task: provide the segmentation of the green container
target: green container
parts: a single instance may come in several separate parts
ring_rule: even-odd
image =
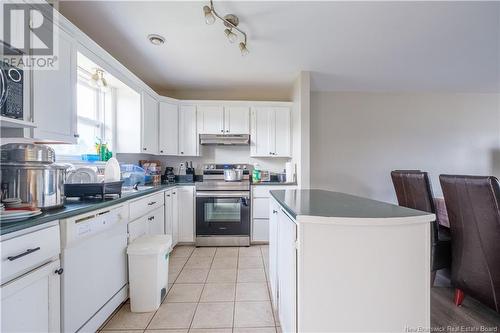
[[[252,181],[255,183],[257,183],[261,181],[261,171],[257,169],[254,169],[252,173]]]

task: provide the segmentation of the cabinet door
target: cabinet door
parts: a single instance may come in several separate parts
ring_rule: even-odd
[[[172,210],[172,190],[169,190],[165,192],[165,205],[164,209],[165,213],[164,212],[165,218],[165,227],[164,227],[166,236],[167,235],[171,235],[172,237],[173,230],[172,217],[173,219]]]
[[[272,199],[269,208],[269,274],[271,293],[271,297],[272,303],[275,309],[279,308],[278,307],[278,297],[277,299],[278,291],[278,276],[277,272],[278,258],[278,224],[279,226],[278,216],[279,206],[274,199]]]
[[[137,238],[141,236],[146,235],[149,233],[149,226],[148,221],[144,218],[140,218],[134,221],[133,221],[128,224],[128,242],[130,243]]]
[[[224,108],[221,106],[207,106],[201,105],[197,107],[198,130],[199,134],[220,134],[224,133]]]
[[[190,105],[181,105],[179,112],[179,156],[197,156],[198,152],[198,140],[196,115],[197,113],[196,106]]]
[[[249,107],[226,107],[224,111],[224,125],[225,133],[236,134],[250,134],[250,116]]]
[[[296,243],[296,224],[280,209],[278,212],[278,222],[279,226],[278,233],[278,270],[277,274],[278,278],[278,313],[283,332],[296,332],[296,276],[297,278],[296,266],[297,254],[295,245]]]
[[[272,108],[266,107],[253,107],[251,113],[252,122],[251,127],[251,157],[271,157],[274,152],[274,146],[275,145],[271,146],[271,133],[273,129],[271,122],[271,120],[274,124],[274,112]]]
[[[57,64],[58,68],[54,70],[34,70],[32,74],[33,82],[32,98],[33,114],[34,121],[37,126],[34,130],[34,138],[42,140],[57,141],[75,144],[78,136],[77,129],[76,88],[76,48],[74,40],[61,29],[59,29],[59,51]]]
[[[159,155],[178,155],[178,137],[179,133],[178,112],[178,108],[176,104],[164,102],[159,102]]]
[[[174,246],[178,243],[179,239],[179,228],[178,207],[178,200],[177,189],[173,189],[172,192],[172,246]]]
[[[147,93],[143,92],[142,99],[142,143],[143,147],[142,148],[143,152],[151,154],[157,154],[158,150],[158,103],[156,99]]]
[[[1,301],[1,332],[60,332],[60,275],[54,272],[60,268],[59,260],[47,264],[0,287]]]
[[[291,157],[291,144],[290,135],[291,137],[290,109],[286,107],[274,107],[275,115],[275,122],[274,147],[274,157]]]
[[[182,186],[177,189],[178,195],[178,208],[179,238],[179,242],[194,242],[195,229],[194,228],[194,187],[188,186]]]
[[[161,235],[165,234],[165,229],[164,206],[161,207],[156,209],[147,215],[147,220],[149,225],[148,230],[148,234],[151,235]]]

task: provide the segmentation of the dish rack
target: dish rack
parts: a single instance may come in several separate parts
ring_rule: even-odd
[[[104,200],[106,195],[118,194],[121,198],[123,181],[116,181],[114,182],[88,183],[64,184],[64,192],[66,197],[81,197],[79,198],[100,196]]]

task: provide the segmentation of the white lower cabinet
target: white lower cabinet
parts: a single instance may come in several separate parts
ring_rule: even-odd
[[[297,187],[293,185],[252,185],[252,215],[251,238],[252,243],[265,243],[269,242],[269,217],[270,219],[269,210],[271,198],[270,191],[273,190],[295,189]]]
[[[178,231],[179,235],[178,240],[180,242],[187,243],[191,243],[195,241],[195,192],[193,186],[181,186],[177,188],[178,222],[179,229]]]
[[[178,241],[178,227],[177,208],[178,210],[177,203],[177,188],[165,191],[165,234],[171,235],[172,239],[172,246],[176,245]]]
[[[165,234],[165,216],[164,207],[162,206],[155,209],[143,216],[133,221],[128,224],[129,242],[141,236],[146,235]]]
[[[55,272],[60,268],[59,260],[44,265],[14,280],[7,283],[0,288],[1,298],[1,332],[60,332],[60,275]]]

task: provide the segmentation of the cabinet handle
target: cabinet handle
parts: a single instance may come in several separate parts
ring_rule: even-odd
[[[274,153],[270,152],[268,153],[271,155]]]
[[[74,136],[75,138],[79,138],[79,134],[75,133]]]
[[[162,153],[165,151],[161,150],[159,151]]]
[[[35,247],[37,248],[29,249],[28,249],[24,252],[20,254],[14,256],[10,256],[6,258],[10,261],[13,261],[20,258],[37,251],[40,250],[40,247]]]
[[[60,268],[56,270],[55,269],[54,273],[60,275],[62,274],[64,270],[62,269],[64,268]]]
[[[177,192],[173,192],[173,195],[177,194],[175,193]]]
[[[184,154],[184,152],[181,152],[181,154]]]
[[[221,133],[224,133],[224,130],[221,130]]]
[[[148,150],[146,149],[148,148],[143,148],[144,151]]]
[[[156,201],[151,201],[153,202],[149,202],[148,205],[149,206],[156,204]]]
[[[279,212],[275,210],[271,211],[274,213],[272,214],[277,214]]]
[[[155,219],[155,217],[154,216],[150,216],[148,219],[148,221],[151,221]]]
[[[167,193],[167,197],[170,197],[169,193],[168,195]]]

